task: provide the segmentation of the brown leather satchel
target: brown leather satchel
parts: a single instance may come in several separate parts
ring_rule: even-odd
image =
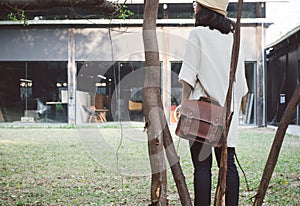
[[[222,146],[223,136],[222,134],[223,130],[223,112],[224,108],[211,98],[207,97],[201,97],[200,100],[185,100],[182,104],[180,110],[181,115],[180,116],[175,133],[180,137],[191,140],[196,141],[216,147]]]

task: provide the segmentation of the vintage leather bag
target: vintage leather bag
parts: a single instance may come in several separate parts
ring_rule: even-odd
[[[224,108],[211,98],[207,97],[201,97],[200,100],[186,100],[181,104],[180,113],[181,113],[178,122],[175,132],[179,137],[191,140],[196,141],[216,147],[222,146],[223,136],[223,112]]]

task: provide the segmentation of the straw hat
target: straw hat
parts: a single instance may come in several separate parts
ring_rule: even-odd
[[[216,12],[224,16],[226,16],[227,12],[226,12],[228,4],[228,0],[196,0],[196,2],[207,8]]]

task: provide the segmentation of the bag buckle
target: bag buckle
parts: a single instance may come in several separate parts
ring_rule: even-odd
[[[221,123],[220,125],[220,120],[219,118],[215,118],[213,122],[211,124],[208,134],[208,138],[210,142],[212,142],[216,140],[220,137],[220,131],[218,130],[222,129],[220,127]]]

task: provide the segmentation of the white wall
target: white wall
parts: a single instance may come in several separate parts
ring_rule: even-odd
[[[68,29],[1,29],[0,36],[1,49],[0,56],[0,61],[38,61],[66,61],[68,58],[68,52],[67,48],[68,42]]]
[[[110,35],[107,28],[83,28],[75,29],[75,56],[76,61],[144,61],[144,48],[142,36],[142,27],[131,27],[123,31],[117,28],[112,30]],[[10,29],[0,31],[0,42],[1,48],[0,57],[0,61],[68,61],[68,29],[28,29],[24,30],[16,29]],[[183,59],[185,46],[190,30],[194,27],[161,27],[157,28],[157,34],[161,61],[167,56],[169,61],[179,61]],[[254,45],[255,45],[255,28],[249,27],[242,28],[243,42],[246,48],[246,57],[252,60],[256,57]]]

